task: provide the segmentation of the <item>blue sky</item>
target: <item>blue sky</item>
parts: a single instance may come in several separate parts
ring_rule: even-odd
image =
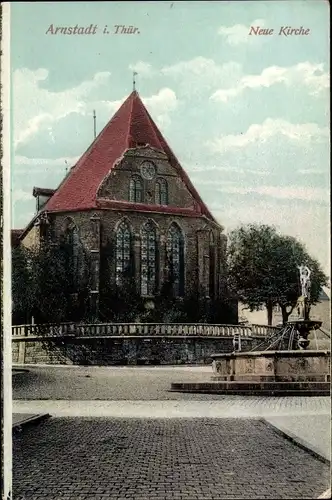
[[[132,71],[137,70],[137,89],[150,112],[206,203],[227,232],[242,223],[259,222],[276,225],[281,232],[295,236],[305,243],[310,253],[319,260],[329,274],[329,223],[329,49],[328,2],[318,0],[271,2],[109,2],[11,3],[12,130],[12,225],[17,228],[24,227],[34,214],[35,201],[32,195],[33,186],[56,187],[65,175],[66,166],[72,166],[93,139],[93,108],[97,113],[98,133],[132,90]],[[55,27],[98,25],[96,35],[45,35],[51,23]],[[139,35],[114,35],[113,31],[116,24],[138,27]],[[310,29],[309,35],[278,35],[281,26]],[[248,36],[251,25],[275,30],[272,36]],[[102,34],[106,24],[111,34]]]

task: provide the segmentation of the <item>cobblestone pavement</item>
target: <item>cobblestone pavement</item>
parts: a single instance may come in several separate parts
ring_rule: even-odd
[[[235,419],[162,419],[53,418],[34,428],[24,428],[20,434],[14,436],[13,499],[18,500],[81,500],[85,499],[144,500],[170,500],[269,499],[316,498],[329,487],[329,467],[280,436],[261,420]]]
[[[13,399],[88,400],[177,400],[188,400],[192,399],[201,400],[218,399],[217,395],[198,395],[175,393],[169,392],[172,382],[194,381],[209,381],[212,375],[211,366],[195,367],[133,367],[129,368],[123,367],[93,367],[65,366],[61,367],[37,366],[29,366],[29,371],[21,374],[17,374],[13,380]]]
[[[174,366],[156,367],[91,367],[67,366],[53,367],[30,366],[29,371],[16,376],[13,380],[13,400],[60,400],[81,401],[85,400],[144,401],[169,400],[194,401],[220,401],[224,400],[233,401],[240,401],[247,400],[246,405],[256,405],[255,401],[265,401],[264,405],[268,404],[274,406],[278,406],[280,401],[292,400],[291,406],[306,406],[311,397],[271,398],[235,396],[170,392],[171,382],[185,382],[210,381],[212,374],[211,366],[178,367]],[[326,397],[318,397],[313,399],[317,401],[328,401]],[[319,410],[319,403],[314,403],[314,410]]]

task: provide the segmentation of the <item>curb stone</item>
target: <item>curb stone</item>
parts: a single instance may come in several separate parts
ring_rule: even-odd
[[[303,440],[289,431],[283,430],[282,427],[279,427],[273,424],[266,418],[262,418],[258,420],[260,420],[266,425],[270,427],[273,431],[286,439],[290,441],[295,445],[307,452],[320,461],[330,466],[331,461],[316,450],[304,440]],[[329,490],[323,494],[330,492],[331,494],[331,490]],[[329,497],[318,497],[321,498],[331,498]]]
[[[21,374],[25,373],[29,373],[27,372],[31,371],[25,368],[12,368],[12,376]]]
[[[14,423],[12,426],[12,431],[15,432],[21,432],[23,427],[34,426],[32,425],[37,425],[47,419],[51,418],[51,415],[47,413],[43,414],[39,414],[21,421],[21,422]]]

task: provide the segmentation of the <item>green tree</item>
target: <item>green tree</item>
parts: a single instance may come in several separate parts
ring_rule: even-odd
[[[14,249],[12,253],[12,286],[13,308],[13,323],[30,322],[32,315],[38,323],[56,323],[66,321],[79,321],[87,317],[89,305],[88,300],[88,263],[85,255],[80,259],[79,274],[78,280],[73,271],[71,246],[61,242],[60,244],[43,245],[39,248],[28,250],[21,246]]]
[[[121,280],[121,284],[115,287],[115,296],[113,296],[113,301],[112,310],[114,321],[119,322],[136,322],[145,312],[143,299],[142,298],[137,290],[137,283],[136,283],[133,270],[129,269],[124,272]]]
[[[298,297],[301,293],[298,266],[305,263],[311,270],[311,290],[310,303],[314,304],[318,301],[321,288],[328,284],[328,278],[323,272],[318,262],[308,254],[304,246],[293,237],[278,234],[275,228],[265,225],[250,224],[239,228],[230,233],[229,239],[228,254],[228,286],[232,293],[242,302],[248,305],[251,310],[259,309],[264,304],[268,314],[268,325],[272,324],[273,307],[279,305],[282,312],[283,322],[285,323],[296,305]]]
[[[69,296],[73,292],[69,269],[69,254],[65,245],[45,245],[34,252],[31,264],[32,279],[35,286],[35,306],[37,321],[43,323],[59,323],[67,320]]]
[[[115,253],[112,243],[108,242],[101,254],[101,260],[99,312],[102,321],[125,322],[135,322],[144,312],[143,300],[137,290],[137,285],[135,279],[135,273],[133,263],[134,258],[131,258],[128,268],[123,274],[121,278],[121,283],[117,285],[111,278],[113,269],[115,265]]]
[[[176,298],[174,294],[174,280],[170,272],[169,272],[165,280],[162,284],[159,292],[156,296],[154,301],[155,305],[154,309],[150,312],[151,322],[171,323],[179,321],[179,312],[177,306],[177,302]]]
[[[24,246],[18,246],[12,249],[12,308],[13,322],[14,324],[23,323],[30,323],[35,303],[35,285],[32,276],[31,268],[29,266],[29,261],[31,262],[32,255]]]

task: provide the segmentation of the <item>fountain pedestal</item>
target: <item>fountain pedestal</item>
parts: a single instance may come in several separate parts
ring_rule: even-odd
[[[268,351],[222,353],[213,355],[213,375],[210,382],[192,382],[172,383],[171,390],[179,392],[202,393],[226,395],[265,396],[330,396],[330,364],[331,360],[330,351],[316,350],[284,350]]]
[[[298,349],[303,350],[307,349],[310,343],[308,337],[311,331],[316,330],[321,327],[323,321],[318,321],[307,319],[308,320],[299,318],[298,320],[293,321],[289,321],[287,324],[294,327],[295,331],[299,332],[298,333],[297,344]]]
[[[213,370],[213,375],[212,380],[217,381],[222,381],[255,382],[259,383],[266,382],[330,382],[330,351],[324,351],[309,350],[303,351],[299,350],[293,351],[286,350],[284,351],[267,351],[214,354],[212,366]]]

